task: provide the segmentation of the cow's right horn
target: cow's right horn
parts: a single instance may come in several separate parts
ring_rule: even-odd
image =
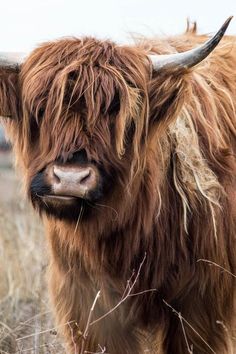
[[[22,52],[0,52],[0,67],[5,68],[9,68],[16,69],[23,63],[25,58],[26,58],[27,54]]]

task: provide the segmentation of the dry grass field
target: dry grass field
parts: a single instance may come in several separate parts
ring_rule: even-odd
[[[50,304],[47,293],[46,276],[47,258],[46,245],[41,223],[29,205],[23,198],[21,191],[19,180],[15,173],[11,163],[11,153],[0,153],[0,354],[7,354],[19,353],[26,354],[47,354],[51,353],[60,354],[65,352],[54,328]]]
[[[46,271],[48,262],[45,238],[41,222],[23,196],[19,180],[12,166],[11,153],[0,152],[0,354],[64,354],[65,350],[59,337],[54,322],[47,290]],[[222,330],[226,330],[224,324],[222,324]],[[236,334],[233,339],[236,340]],[[228,276],[236,276],[232,274]]]

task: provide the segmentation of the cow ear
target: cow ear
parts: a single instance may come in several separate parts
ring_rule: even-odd
[[[19,93],[18,86],[19,70],[16,68],[0,68],[0,116],[4,118],[14,119],[18,119],[17,118],[19,114]]]
[[[168,70],[162,73],[153,72],[153,76],[150,83],[149,88],[149,103],[150,111],[149,115],[150,119],[150,127],[154,125],[160,129],[165,128],[176,118],[180,111],[183,106],[188,86],[188,73],[186,69],[180,70]]]

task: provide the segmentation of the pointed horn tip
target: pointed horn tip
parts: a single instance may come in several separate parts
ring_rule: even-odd
[[[218,44],[224,36],[227,29],[230,23],[233,18],[233,16],[231,16],[227,18],[227,19],[220,28],[217,33],[206,42],[206,45],[208,42],[209,46],[209,53],[206,50],[207,55],[210,54],[210,52],[214,50],[214,49]]]
[[[221,28],[222,31],[223,29],[224,33],[227,29],[230,23],[234,16],[229,16],[224,23]]]
[[[228,23],[235,17],[232,15],[230,16],[229,16],[225,22]]]

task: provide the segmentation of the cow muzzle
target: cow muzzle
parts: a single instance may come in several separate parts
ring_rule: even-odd
[[[50,186],[51,194],[47,196],[55,199],[64,199],[62,200],[77,198],[86,199],[90,199],[90,195],[98,188],[99,184],[99,173],[96,167],[91,165],[87,165],[83,166],[79,165],[68,165],[52,164],[46,168],[45,174],[46,182]]]

